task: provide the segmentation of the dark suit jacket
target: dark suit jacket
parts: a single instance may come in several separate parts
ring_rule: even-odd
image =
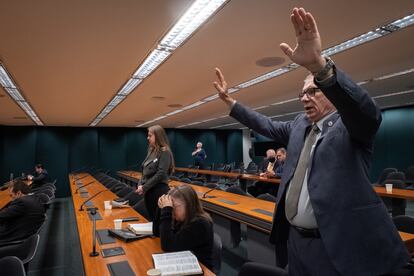
[[[32,189],[37,188],[45,184],[50,182],[49,176],[47,170],[43,169],[42,173],[38,174],[39,173],[35,173],[33,178],[32,181],[31,187]]]
[[[160,151],[158,155],[152,157],[150,156],[143,162],[142,167],[143,172],[142,177],[140,183],[143,187],[144,193],[153,188],[157,183],[163,183],[168,185],[168,181],[170,173],[170,168],[172,160],[172,155],[169,150]]]
[[[308,188],[310,198],[323,243],[330,259],[338,271],[344,275],[377,275],[389,272],[405,264],[409,259],[407,251],[384,205],[371,186],[369,176],[374,138],[381,121],[381,112],[368,94],[341,71],[337,70],[335,79],[326,87],[318,86],[339,111],[325,121],[321,136],[317,142],[309,163]],[[304,142],[306,129],[312,124],[304,114],[299,115],[291,122],[274,122],[268,118],[237,103],[229,114],[245,125],[263,135],[273,139],[279,143],[288,145],[282,180],[279,188],[273,226],[270,239],[272,243],[285,243],[288,237],[289,224],[285,215],[285,198],[287,187],[294,173]]]
[[[0,242],[20,240],[24,239],[36,233],[44,221],[45,219],[45,210],[44,206],[35,195],[26,195],[26,196],[13,200],[0,210]]]

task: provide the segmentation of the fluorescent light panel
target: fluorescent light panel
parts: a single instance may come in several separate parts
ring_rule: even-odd
[[[339,44],[324,50],[322,53],[325,56],[330,56],[344,51],[357,46],[387,35],[393,32],[411,25],[414,24],[414,13],[403,18],[394,21],[389,24],[380,27]],[[295,63],[290,63],[290,64],[269,72],[247,81],[241,83],[227,90],[230,94],[249,87],[279,76],[299,68],[299,65]],[[207,103],[218,98],[218,94],[216,94],[189,105],[190,108],[184,107],[180,109],[185,110]],[[277,105],[287,103],[298,99],[296,98],[276,103],[270,105]],[[154,121],[152,120],[138,126],[141,126]],[[165,45],[168,46],[173,47],[173,45]],[[192,105],[203,102],[194,106]],[[172,115],[167,115],[167,117]]]
[[[37,125],[43,125],[43,123],[39,118],[30,105],[25,99],[20,92],[15,83],[6,69],[2,63],[0,63],[0,84],[10,96],[23,110]]]
[[[197,29],[228,0],[196,0],[179,20],[162,39],[155,49],[153,49],[127,82],[120,90],[114,98],[110,101],[108,105],[114,104],[111,110],[124,100],[115,100],[115,97],[120,96],[128,96],[133,90],[137,88],[140,83],[152,73],[166,60],[172,55],[173,51],[189,38]],[[103,113],[101,112],[89,126],[95,126],[105,117],[110,113]],[[137,127],[154,122],[155,118],[143,124],[138,125]],[[180,112],[172,113],[170,112],[164,116],[171,116]]]

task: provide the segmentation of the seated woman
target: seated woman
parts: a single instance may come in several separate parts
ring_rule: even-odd
[[[153,223],[153,231],[154,235],[159,236],[161,240],[161,248],[165,251],[178,251],[189,250],[193,252],[201,263],[211,269],[213,265],[213,250],[214,236],[212,219],[203,209],[195,191],[189,185],[184,185],[171,189],[167,195],[162,195],[157,202],[159,207],[156,218]]]

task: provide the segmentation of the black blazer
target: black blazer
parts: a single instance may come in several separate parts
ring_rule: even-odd
[[[20,240],[24,239],[36,233],[44,221],[45,219],[45,208],[36,195],[27,195],[10,202],[0,210],[0,242]]]
[[[336,108],[338,112],[331,115],[324,123],[321,136],[317,141],[310,160],[308,176],[308,187],[309,195],[324,246],[331,261],[341,275],[379,275],[391,272],[407,263],[410,257],[383,203],[373,189],[369,179],[369,172],[372,156],[374,138],[381,121],[381,112],[365,90],[356,84],[338,68],[331,84],[323,86],[315,82]],[[285,215],[285,197],[287,188],[293,175],[304,143],[306,129],[312,124],[304,114],[299,115],[292,121],[284,122],[274,121],[259,113],[236,103],[229,114],[253,130],[282,144],[288,145],[281,183],[279,187],[270,242],[284,244],[288,238],[289,223]]]
[[[47,170],[43,169],[42,173],[38,174],[39,173],[35,173],[33,178],[32,181],[31,187],[32,189],[37,188],[45,184],[50,182],[49,176]]]
[[[161,183],[168,184],[169,176],[171,172],[170,169],[172,161],[172,153],[168,150],[161,150],[157,155],[152,157],[150,156],[143,162],[142,167],[142,177],[139,184],[143,186],[144,193],[153,188],[156,184]]]
[[[165,207],[160,210],[158,208],[156,218],[153,222],[153,234],[160,237],[162,250],[167,251],[178,251],[189,250],[193,252],[199,261],[210,269],[213,269],[213,255],[214,235],[212,223],[201,217],[196,218],[184,228],[178,226],[176,230],[172,228],[172,207]]]

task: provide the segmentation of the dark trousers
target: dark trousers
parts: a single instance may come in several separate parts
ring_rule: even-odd
[[[148,190],[144,195],[145,206],[147,210],[150,221],[153,221],[156,215],[156,210],[158,206],[158,199],[163,195],[168,193],[169,189],[168,185],[164,183],[160,183],[155,185],[152,189]]]
[[[289,232],[288,249],[288,268],[290,276],[294,276],[298,275],[303,276],[307,275],[311,276],[331,276],[340,275],[333,265],[330,261],[321,239],[312,237],[303,237],[294,227],[290,226]]]

